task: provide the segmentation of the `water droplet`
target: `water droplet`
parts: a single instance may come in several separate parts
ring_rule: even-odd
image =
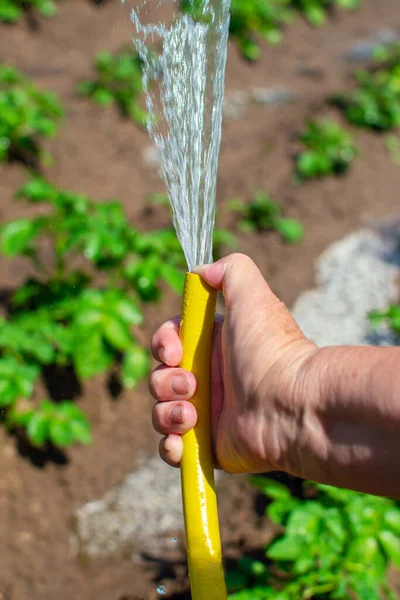
[[[157,592],[161,595],[165,595],[167,591],[166,587],[163,585],[159,585],[157,588]]]
[[[179,541],[177,537],[173,537],[175,538],[172,538],[173,543],[175,543],[175,544]]]

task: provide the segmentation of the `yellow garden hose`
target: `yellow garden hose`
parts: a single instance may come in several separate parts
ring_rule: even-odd
[[[183,436],[183,455],[181,465],[181,479],[187,550],[192,600],[226,600],[227,596],[223,568],[214,478],[210,416],[210,359],[217,292],[209,286],[197,274],[187,273],[183,295],[180,334],[183,346],[183,358],[180,366],[194,374],[198,383],[197,391],[192,401],[197,410],[198,420],[195,428]]]

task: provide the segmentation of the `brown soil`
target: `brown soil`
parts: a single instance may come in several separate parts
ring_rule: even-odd
[[[254,258],[278,295],[290,306],[302,291],[313,285],[313,261],[329,244],[379,217],[393,214],[398,211],[399,168],[390,160],[380,136],[356,131],[361,154],[348,177],[330,178],[300,186],[292,180],[292,157],[297,148],[296,136],[308,117],[326,114],[326,96],[349,85],[352,66],[339,58],[357,39],[373,37],[378,29],[400,27],[398,0],[363,0],[360,12],[335,14],[325,28],[315,31],[300,21],[293,25],[278,48],[264,48],[262,60],[254,66],[244,62],[233,44],[230,48],[227,73],[227,94],[250,87],[286,86],[300,96],[296,103],[274,107],[250,105],[240,119],[224,124],[218,186],[219,222],[232,228],[232,218],[224,208],[224,200],[233,197],[249,198],[255,188],[263,188],[280,199],[287,215],[301,219],[307,234],[300,248],[282,244],[277,234],[239,235],[240,249]],[[113,564],[84,566],[77,563],[69,542],[70,521],[73,510],[84,502],[98,497],[121,480],[135,466],[135,456],[155,454],[158,441],[150,425],[151,400],[144,382],[133,392],[113,399],[101,377],[86,384],[77,401],[93,422],[94,442],[90,448],[75,447],[65,455],[32,453],[0,429],[0,600],[151,600],[159,596],[156,591],[158,575],[171,593],[185,590],[184,566],[157,560],[134,564],[128,560]],[[145,164],[142,153],[149,144],[147,134],[120,116],[113,108],[102,110],[74,94],[75,83],[91,74],[91,58],[102,48],[115,49],[130,42],[130,19],[117,1],[98,6],[86,0],[66,0],[60,3],[58,16],[33,28],[26,21],[14,26],[0,25],[0,57],[34,78],[37,84],[60,94],[68,113],[58,137],[47,145],[56,162],[45,174],[60,186],[87,193],[98,199],[120,197],[132,222],[142,228],[166,224],[162,211],[150,217],[144,215],[145,194],[163,190],[154,170]],[[268,524],[253,510],[255,496],[241,478],[230,478],[221,497],[221,521],[226,555],[235,554],[239,547],[257,546],[269,536]],[[3,221],[25,213],[26,208],[11,201],[14,192],[27,176],[19,163],[0,167],[0,217]],[[169,293],[158,306],[147,309],[143,336],[147,339],[160,322],[179,310],[179,299]],[[2,287],[8,289],[19,283],[27,272],[23,261],[0,261]],[[180,564],[185,558],[181,551],[174,559]],[[310,75],[298,75],[299,66]]]

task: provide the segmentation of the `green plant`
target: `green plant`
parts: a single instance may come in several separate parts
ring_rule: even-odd
[[[400,568],[400,510],[395,501],[318,484],[303,483],[304,495],[299,498],[293,497],[287,487],[275,481],[262,477],[252,477],[252,481],[271,501],[267,508],[267,514],[272,521],[284,529],[265,550],[266,560],[255,560],[249,557],[242,558],[232,576],[228,572],[228,586],[246,587],[230,596],[230,600],[298,600],[321,599],[347,600],[351,598],[365,600],[396,599],[397,595],[387,580],[387,572],[390,562]]]
[[[252,61],[256,60],[260,57],[261,51],[256,37],[260,37],[272,44],[278,44],[282,37],[281,30],[283,25],[290,22],[294,16],[293,12],[290,7],[291,0],[232,0],[231,5],[230,35],[235,39],[243,55],[247,60]],[[181,0],[181,9],[191,14],[194,18],[198,18],[201,13],[202,0]]]
[[[235,236],[226,229],[216,227],[213,231],[213,239],[214,259],[217,260],[222,257],[224,253],[224,249],[236,250],[238,247],[238,242]]]
[[[293,20],[294,15],[290,7],[290,0],[232,0],[231,7],[230,33],[237,43],[244,57],[248,60],[252,61],[256,60],[260,57],[261,51],[257,41],[257,36],[261,37],[271,44],[276,44],[280,42],[282,37],[281,31],[283,26]]]
[[[375,309],[369,312],[368,317],[371,324],[375,329],[382,325],[387,325],[392,332],[398,337],[400,338],[400,305],[396,304],[394,304],[383,310]]]
[[[354,143],[351,135],[335,122],[330,120],[325,120],[319,122],[311,121],[300,138],[306,149],[297,156],[296,163],[296,174],[299,180],[303,180],[333,174],[339,174],[347,171],[351,163],[357,154],[357,149]]]
[[[142,65],[140,57],[134,51],[128,50],[114,54],[108,51],[100,51],[95,58],[94,65],[96,72],[96,79],[88,81],[82,81],[78,86],[78,92],[82,95],[88,97],[102,106],[107,106],[113,103],[117,104],[123,114],[127,116],[140,125],[144,125],[147,120],[147,113],[140,107],[143,93],[142,80]]]
[[[332,9],[335,6],[347,10],[351,10],[356,9],[359,5],[359,0],[292,0],[292,4],[304,17],[312,26],[317,27],[323,25],[326,21],[328,11]]]
[[[348,93],[336,94],[332,100],[341,108],[349,122],[360,127],[369,128],[381,131],[392,130],[400,125],[400,43],[387,47],[379,47],[374,53],[379,66],[371,71],[361,70],[356,73],[357,87]]]
[[[56,6],[54,0],[0,0],[0,21],[8,23],[13,23],[18,21],[25,11],[30,11],[37,10],[42,15],[46,17],[53,17],[56,13]]]
[[[304,234],[304,228],[298,220],[281,216],[281,209],[280,204],[262,191],[256,191],[254,198],[249,204],[239,199],[231,200],[228,205],[230,209],[240,215],[239,226],[243,231],[250,231],[275,230],[279,232],[284,240],[289,243],[296,243],[300,242]]]
[[[29,409],[20,411],[15,413],[11,412],[8,416],[8,424],[15,428],[20,427],[26,429],[27,435],[31,442],[36,446],[42,446],[49,442],[58,447],[68,447],[77,442],[85,444],[90,444],[92,440],[89,421],[82,411],[70,401],[64,401],[58,404],[47,401],[42,401],[36,410]]]
[[[336,95],[333,99],[336,104],[343,110],[345,116],[350,123],[360,127],[374,129],[380,131],[386,131],[400,126],[400,93],[390,76],[386,71],[371,73],[365,71],[361,71],[357,74],[356,78],[359,85],[354,90],[347,94]]]
[[[57,97],[52,93],[43,91],[37,88],[24,76],[14,68],[0,64],[0,162],[14,158],[21,159],[31,164],[41,160],[44,156],[39,144],[40,138],[54,136],[57,132],[58,122],[63,115],[63,109]]]
[[[278,44],[282,38],[282,28],[294,20],[297,14],[303,15],[312,26],[320,26],[325,22],[328,10],[335,6],[346,9],[356,8],[359,4],[358,0],[231,0],[230,34],[238,45],[243,55],[247,60],[252,61],[259,59],[261,52],[259,44],[259,38],[265,39],[269,44]],[[196,19],[204,20],[207,16],[202,9],[202,0],[181,0],[181,9],[189,13]]]
[[[132,388],[149,372],[148,352],[140,345],[134,331],[143,321],[141,303],[156,301],[161,296],[163,281],[178,292],[183,288],[183,255],[173,230],[165,230],[140,233],[128,224],[119,201],[94,202],[85,195],[58,189],[41,177],[35,177],[18,192],[17,197],[43,207],[37,217],[17,219],[1,226],[0,252],[7,257],[21,256],[29,260],[37,273],[15,291],[11,299],[11,308],[7,317],[0,320],[0,404],[7,408],[5,417],[9,427],[25,425],[33,443],[37,443],[37,438],[32,438],[27,415],[37,414],[33,407],[21,414],[17,402],[32,395],[35,382],[45,367],[51,365],[72,366],[79,379],[84,380],[104,371],[116,373],[124,387]],[[78,439],[78,426],[71,425],[68,418],[78,414],[73,409],[50,407],[46,403],[43,408],[47,421],[46,438],[53,442],[56,438],[50,423],[61,420],[65,429],[65,443]],[[43,254],[43,243],[47,244],[47,255]]]

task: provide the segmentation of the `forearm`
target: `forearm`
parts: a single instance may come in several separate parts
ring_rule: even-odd
[[[400,498],[400,348],[346,347],[331,347],[317,350],[309,359],[304,369],[302,386],[305,406],[300,438],[302,446],[306,449],[304,458],[301,462],[302,477],[316,481],[372,493]]]

